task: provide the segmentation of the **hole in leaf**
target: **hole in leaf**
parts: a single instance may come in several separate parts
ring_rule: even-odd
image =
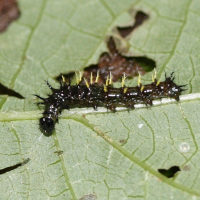
[[[1,32],[5,31],[8,26],[11,22],[19,17],[20,13],[16,0],[0,0],[0,32]]]
[[[128,35],[136,28],[141,25],[142,25],[143,22],[149,18],[149,16],[143,12],[142,11],[138,11],[136,15],[135,16],[135,24],[134,22],[133,26],[123,27],[117,27],[117,28],[119,32],[122,37],[126,37]]]
[[[156,65],[155,61],[146,57],[134,57],[135,60],[141,65],[145,72],[149,72],[153,70],[156,66]]]
[[[170,168],[166,170],[167,169],[158,169],[158,173],[159,172],[165,176],[169,178],[174,177],[175,174],[179,171],[181,171],[179,166],[174,166],[170,167]]]
[[[89,66],[84,69],[84,72],[83,77],[89,80],[91,76],[91,71],[93,75],[93,80],[97,79],[96,78],[97,73],[99,70],[99,75],[98,84],[104,84],[106,80],[108,75],[112,72],[113,83],[119,80],[123,75],[125,73],[127,77],[133,77],[138,76],[138,71],[142,75],[143,75],[147,72],[152,71],[156,66],[156,65],[155,61],[149,58],[145,57],[129,57],[125,56],[118,52],[113,38],[111,36],[107,42],[107,46],[109,50],[109,52],[105,52],[101,54],[98,64],[94,64]],[[62,76],[64,76],[67,83],[74,77],[75,73],[76,72],[68,72],[70,73],[60,75],[55,79],[59,81],[62,80]]]
[[[83,76],[88,80],[89,80],[91,76],[91,71],[93,74],[93,79],[95,79],[98,71],[99,71],[99,78],[98,83],[101,84],[105,83],[106,80],[111,71],[112,73],[113,82],[115,82],[122,77],[124,73],[125,73],[127,77],[134,77],[138,75],[138,71],[143,76],[146,72],[151,71],[156,67],[156,65],[155,61],[146,57],[128,57],[121,54],[117,49],[113,38],[111,36],[107,43],[108,48],[110,52],[105,52],[101,54],[98,64],[89,66],[84,69],[84,74]]]
[[[12,96],[16,97],[20,99],[24,99],[24,97],[20,94],[16,92],[13,90],[9,89],[0,83],[0,95],[5,95]]]
[[[21,163],[19,163],[15,165],[9,167],[3,168],[5,169],[0,169],[0,175],[6,173],[15,169],[28,163],[30,160],[28,157],[26,160]]]

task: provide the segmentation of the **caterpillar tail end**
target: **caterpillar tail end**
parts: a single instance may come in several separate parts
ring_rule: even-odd
[[[44,135],[48,137],[52,135],[55,128],[55,121],[51,118],[47,117],[43,117],[39,119],[39,120],[40,129]]]

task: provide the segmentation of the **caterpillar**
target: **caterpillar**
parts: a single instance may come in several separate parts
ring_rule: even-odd
[[[45,98],[35,95],[37,97],[43,101],[37,104],[43,104],[45,108],[43,113],[43,117],[39,119],[39,124],[41,130],[45,136],[51,136],[55,128],[55,123],[58,122],[58,117],[63,109],[70,109],[70,107],[93,107],[96,111],[98,106],[102,106],[114,112],[115,112],[117,106],[124,106],[133,109],[135,104],[145,104],[148,106],[152,106],[152,101],[156,99],[166,98],[169,97],[179,101],[179,97],[182,91],[187,90],[183,88],[187,85],[177,85],[174,81],[175,77],[173,71],[168,78],[165,73],[165,81],[161,82],[156,79],[156,70],[152,77],[152,84],[142,85],[141,81],[141,77],[139,74],[138,81],[138,85],[135,87],[125,87],[125,79],[127,78],[124,73],[122,78],[121,87],[117,88],[113,87],[112,80],[112,73],[108,76],[105,85],[99,85],[98,82],[99,74],[98,72],[94,82],[91,72],[90,83],[80,74],[76,74],[76,85],[71,85],[70,80],[67,84],[63,76],[60,82],[60,88],[58,89],[53,88],[46,80],[47,86],[52,90],[52,94]],[[85,84],[81,84],[82,79],[84,80]]]

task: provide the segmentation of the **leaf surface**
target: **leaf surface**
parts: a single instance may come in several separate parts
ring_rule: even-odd
[[[20,19],[10,25],[7,31],[0,35],[0,83],[22,95],[25,99],[20,99],[6,95],[0,95],[0,106],[1,110],[0,119],[0,156],[1,164],[0,169],[15,165],[29,158],[29,162],[11,171],[0,175],[0,199],[102,199],[128,199],[183,199],[200,199],[199,153],[199,127],[200,115],[199,96],[200,30],[199,26],[200,16],[198,0],[183,0],[171,1],[154,0],[150,1],[144,0],[139,1],[129,0],[120,1],[114,0],[75,0],[37,0],[33,1],[19,0],[21,15]],[[39,129],[38,120],[41,116],[42,110],[35,105],[37,101],[32,94],[38,94],[45,97],[50,93],[43,79],[49,81],[53,87],[60,87],[54,78],[61,73],[66,73],[77,70],[82,70],[86,66],[97,63],[101,53],[107,51],[106,40],[110,35],[114,35],[119,41],[118,48],[125,54],[131,56],[146,56],[156,61],[158,78],[163,80],[165,70],[169,75],[174,69],[177,84],[187,84],[187,90],[180,103],[173,102],[147,108],[139,108],[128,112],[124,109],[116,113],[111,113],[100,107],[98,113],[89,108],[79,108],[63,112],[56,127],[56,133],[51,137],[44,137]],[[135,30],[126,39],[120,38],[115,26],[127,26],[134,23],[133,16],[139,9],[149,15],[149,19]],[[168,169],[173,166],[179,166],[182,170],[173,178],[168,178],[159,173],[158,169]],[[142,77],[143,84],[151,82],[151,74],[148,73]],[[134,86],[138,80],[134,79],[128,83]]]

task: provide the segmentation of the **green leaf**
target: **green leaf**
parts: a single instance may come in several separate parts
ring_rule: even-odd
[[[0,199],[104,199],[141,199],[200,199],[199,152],[200,139],[199,134],[200,108],[199,103],[200,53],[200,5],[198,0],[180,0],[174,1],[150,0],[126,0],[122,1],[114,0],[58,0],[36,0],[32,1],[18,0],[21,13],[20,19],[12,23],[6,32],[0,35],[0,83],[22,95],[24,99],[4,95],[0,95],[0,106],[1,110],[0,119],[0,170],[15,165],[29,158],[29,162],[9,172],[0,174]],[[107,51],[105,40],[111,35],[115,36],[119,41],[118,48],[130,56],[146,56],[156,61],[157,65],[156,69],[158,77],[163,81],[165,70],[168,74],[175,70],[176,84],[187,84],[187,90],[179,103],[169,100],[160,102],[156,100],[156,105],[150,108],[140,106],[135,110],[128,112],[124,109],[120,109],[118,113],[111,113],[101,107],[96,111],[90,108],[78,108],[63,112],[56,127],[56,133],[51,137],[46,137],[40,132],[38,122],[42,112],[35,104],[37,100],[32,94],[38,94],[45,97],[50,92],[43,80],[48,80],[55,87],[60,87],[54,78],[61,73],[66,73],[76,70],[82,70],[85,66],[96,63],[101,53]],[[126,39],[120,37],[115,27],[133,24],[133,16],[139,9],[149,15],[149,19],[135,30]],[[158,169],[168,169],[173,166],[179,166],[181,171],[176,174],[174,178],[168,178],[159,173]],[[148,73],[142,77],[143,83],[150,83],[152,74]],[[132,80],[129,85],[135,85],[137,80]]]

